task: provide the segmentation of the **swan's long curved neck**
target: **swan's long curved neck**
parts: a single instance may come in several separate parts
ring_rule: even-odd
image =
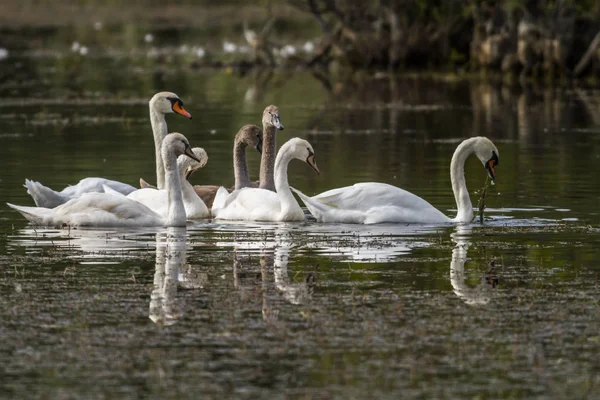
[[[458,209],[457,216],[452,220],[455,222],[471,222],[473,219],[473,208],[467,188],[464,173],[464,165],[466,160],[474,151],[473,146],[475,141],[473,140],[466,140],[458,146],[453,155],[450,168],[452,187]]]
[[[165,189],[167,190],[168,198],[168,214],[166,224],[168,226],[186,226],[186,214],[183,202],[183,198],[181,188],[181,183],[179,173],[177,166],[177,157],[165,148],[162,149],[162,154],[164,162],[165,172],[164,176],[165,180]]]
[[[246,160],[246,149],[247,145],[240,141],[236,141],[234,144],[233,156],[234,160],[234,166],[235,190],[250,186],[250,181],[247,163]]]
[[[263,123],[263,136],[262,153],[260,167],[260,177],[259,175],[260,182],[259,187],[267,190],[276,191],[276,186],[274,180],[274,176],[275,164],[273,160],[276,160],[277,153],[276,136],[276,128],[271,125],[267,125]]]
[[[192,204],[197,202],[200,198],[195,192],[193,187],[190,183],[185,176],[185,167],[179,171],[179,180],[181,187],[182,198],[185,203]],[[188,157],[183,155],[182,157]]]
[[[275,184],[275,188],[280,200],[281,208],[281,212],[285,214],[296,208],[300,208],[290,189],[288,181],[288,166],[293,157],[288,151],[284,150],[279,152],[275,161],[275,171],[274,176]]]
[[[165,169],[161,151],[162,143],[168,132],[168,130],[164,114],[157,111],[154,107],[154,103],[150,103],[150,119],[154,137],[156,165],[157,185],[158,189],[165,189]]]

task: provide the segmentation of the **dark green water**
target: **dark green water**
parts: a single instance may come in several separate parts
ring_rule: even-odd
[[[298,135],[312,142],[322,174],[317,177],[307,165],[292,163],[289,183],[308,194],[361,181],[384,181],[417,193],[451,216],[455,207],[449,180],[449,159],[460,140],[482,134],[493,140],[501,153],[496,184],[487,196],[487,222],[466,227],[384,225],[370,226],[328,225],[312,222],[283,224],[196,222],[184,230],[33,230],[20,215],[1,204],[0,213],[0,398],[318,398],[600,398],[600,179],[600,93],[592,90],[517,88],[473,82],[373,79],[323,83],[307,72],[250,73],[241,77],[236,72],[195,70],[175,63],[130,65],[123,60],[102,58],[40,59],[3,62],[4,79],[0,85],[0,201],[33,205],[21,184],[30,177],[58,190],[87,176],[102,176],[135,184],[140,176],[154,182],[154,154],[146,101],[159,89],[177,92],[194,119],[168,116],[169,130],[183,132],[194,146],[205,147],[210,163],[191,178],[197,184],[232,184],[231,141],[240,125],[259,122],[265,105],[278,104],[286,130],[278,134],[279,143]],[[467,182],[475,205],[486,175],[480,163],[472,159],[466,165]],[[249,154],[251,170],[258,174],[258,154]]]

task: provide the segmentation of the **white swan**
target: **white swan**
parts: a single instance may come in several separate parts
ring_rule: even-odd
[[[177,165],[181,186],[182,196],[187,219],[200,219],[209,217],[210,213],[207,207],[203,201],[196,193],[193,187],[188,181],[189,176],[198,169],[204,167],[208,160],[208,155],[204,149],[197,147],[192,149],[192,151],[200,162],[185,155],[181,155],[177,160]],[[143,188],[132,192],[125,197],[144,204],[158,214],[164,217],[168,216],[168,191],[164,189],[147,188]],[[119,195],[119,192],[113,192],[110,188],[105,188],[105,192]]]
[[[167,217],[158,214],[142,204],[128,198],[107,193],[86,193],[55,208],[29,207],[18,206],[6,203],[12,208],[18,211],[27,219],[35,224],[47,226],[59,226],[63,225],[74,226],[186,226],[186,215],[182,197],[180,180],[177,168],[177,156],[185,154],[199,162],[192,151],[188,141],[184,136],[178,133],[171,133],[163,141],[161,154],[162,153],[165,168],[166,188],[168,192],[169,211]]]
[[[241,189],[245,187],[259,187],[264,180],[264,187],[274,191],[273,172],[276,154],[276,129],[283,129],[279,116],[279,109],[275,106],[268,106],[263,113],[263,129],[255,125],[249,124],[243,126],[236,134],[234,138],[233,151],[234,181],[234,186],[227,190],[223,186],[223,191],[227,192]],[[266,141],[269,150],[261,158],[261,181],[254,182],[250,180],[246,158],[246,148],[249,146],[255,148],[261,153],[263,148],[263,139]],[[211,209],[217,192],[221,186],[215,185],[194,185],[194,190],[203,201]],[[140,179],[140,188],[156,188],[142,179]]]
[[[277,192],[258,188],[245,188],[234,192],[228,195],[222,204],[215,199],[212,212],[214,217],[218,219],[257,221],[299,221],[304,220],[304,213],[291,192],[288,182],[287,171],[289,162],[293,159],[297,159],[307,162],[318,174],[319,170],[316,164],[312,146],[305,140],[298,138],[292,138],[282,146],[277,155],[275,163],[275,185]],[[222,193],[221,188],[218,194]]]
[[[297,190],[293,189],[301,198],[312,214],[320,222],[333,222],[367,224],[388,222],[407,223],[467,223],[473,220],[473,208],[466,185],[464,175],[464,163],[471,154],[475,154],[483,164],[493,182],[495,178],[495,168],[498,164],[498,151],[495,145],[488,139],[484,137],[475,137],[463,141],[456,149],[452,158],[450,169],[452,186],[458,210],[457,217],[449,218],[425,200],[409,192],[394,186],[382,183],[369,182],[341,188],[333,189],[312,197],[307,196]]]
[[[45,186],[38,182],[26,179],[25,184],[27,191],[32,197],[37,207],[53,208],[85,193],[94,192],[104,192],[103,187],[105,186],[126,195],[137,189],[130,185],[116,181],[103,178],[94,177],[90,177],[81,180],[75,185],[69,186],[61,191],[55,191]],[[191,115],[183,108],[183,103],[179,97],[175,94],[170,92],[159,92],[153,96],[149,103],[150,117],[155,142],[156,162],[157,180],[159,188],[164,187],[164,168],[161,156],[161,149],[162,141],[167,134],[167,125],[165,119],[165,114],[172,113],[177,113],[191,119]]]

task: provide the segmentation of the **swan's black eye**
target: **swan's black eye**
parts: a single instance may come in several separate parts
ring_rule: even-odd
[[[312,156],[314,156],[314,152],[312,151],[311,150],[311,149],[307,147],[307,149],[309,153],[309,157]]]

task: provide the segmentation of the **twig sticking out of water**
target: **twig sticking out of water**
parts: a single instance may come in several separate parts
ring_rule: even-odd
[[[486,179],[484,186],[481,190],[481,194],[478,203],[479,216],[479,220],[480,224],[483,224],[484,218],[485,201],[487,190],[489,186],[490,180],[489,176],[487,176]]]

